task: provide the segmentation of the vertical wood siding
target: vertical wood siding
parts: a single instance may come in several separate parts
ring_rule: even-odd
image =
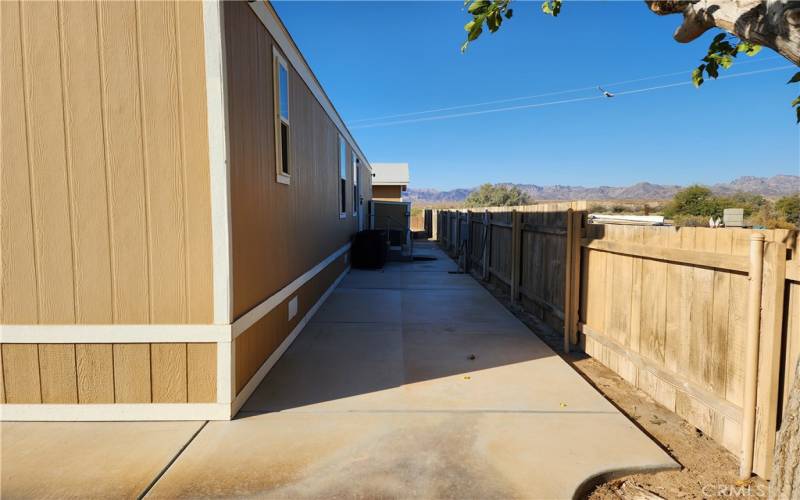
[[[11,324],[208,323],[212,322],[210,207],[203,42],[202,3],[194,2],[28,2],[2,1],[2,180],[2,229],[1,307],[0,322]],[[49,385],[71,360],[83,367],[87,381],[106,369],[98,349],[38,348],[43,365],[41,398],[50,398]],[[91,398],[108,399],[107,388]],[[81,385],[69,387],[80,395]]]
[[[0,344],[0,393],[3,403],[70,403],[74,404],[105,403],[161,403],[216,402],[216,343],[155,343],[148,344]]]
[[[302,286],[295,295],[289,297],[235,339],[236,346],[235,373],[235,387],[238,394],[261,366],[285,339],[344,270],[346,266],[344,258],[340,257],[331,263],[314,277]],[[298,313],[288,322],[288,304],[296,296],[298,301]]]
[[[346,243],[356,228],[352,196],[352,167],[347,165],[347,219],[339,220],[338,130],[294,68],[289,67],[290,159],[290,185],[276,182],[272,60],[275,43],[252,9],[245,2],[225,2],[224,12],[231,177],[231,209],[234,319],[240,316],[281,289]]]

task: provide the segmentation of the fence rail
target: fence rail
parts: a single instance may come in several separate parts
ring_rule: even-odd
[[[483,279],[506,285],[512,300],[564,335],[564,349],[581,349],[678,414],[748,462],[745,451],[752,447],[752,471],[768,479],[776,433],[800,351],[800,259],[797,232],[782,230],[719,229],[587,224],[584,202],[467,210],[431,210],[429,232],[463,267]],[[749,415],[755,415],[753,438],[748,446]],[[747,384],[755,382],[754,401],[748,399]],[[753,233],[763,235],[763,243],[751,242]],[[750,297],[759,297],[754,308]],[[757,291],[751,284],[762,283]]]

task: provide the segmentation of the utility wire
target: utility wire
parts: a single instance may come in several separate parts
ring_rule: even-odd
[[[484,110],[435,116],[385,122],[349,127],[353,130],[360,129],[382,127],[397,125],[456,118],[486,114],[543,107],[554,105],[609,98],[603,95],[591,96],[539,103],[514,106]],[[688,85],[692,85],[691,81],[680,82],[644,88],[618,92],[614,92],[616,96],[635,94],[661,89]],[[790,65],[786,65],[772,68],[719,76],[718,80],[734,78],[794,68],[796,66]],[[596,89],[596,87],[590,87],[590,89]]]
[[[589,86],[567,90],[550,92],[541,94],[508,98],[477,103],[459,105],[413,112],[404,113],[368,118],[353,120],[347,123],[354,124],[369,121],[375,121],[434,113],[487,105],[504,103],[537,98],[578,92],[596,89],[597,85]],[[607,83],[601,83],[599,86],[608,87],[662,78],[679,75],[688,74],[686,70],[668,73],[617,82]],[[779,56],[771,56],[753,60],[738,62],[737,66],[782,58]]]

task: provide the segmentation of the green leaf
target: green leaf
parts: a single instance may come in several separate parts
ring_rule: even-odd
[[[502,22],[502,18],[499,13],[499,12],[495,10],[487,16],[487,26],[492,33],[496,32],[499,28]]]
[[[792,84],[790,83],[795,83],[800,82],[800,72],[797,72],[787,83]]]
[[[561,8],[561,0],[545,0],[541,6],[542,10],[545,14],[551,15],[556,18],[560,12]]]
[[[792,106],[796,107],[797,121],[798,124],[800,124],[800,96],[799,96],[793,100],[791,104]],[[795,75],[795,78],[800,78],[800,73],[799,73]]]
[[[746,55],[751,57],[754,56],[760,52],[763,47],[759,45],[746,42],[741,42],[737,47],[737,52],[744,52]]]
[[[712,61],[707,64],[705,70],[706,68],[706,73],[711,77],[715,79],[719,76],[718,73],[718,66],[717,62],[712,60]]]
[[[692,80],[695,86],[698,87],[702,85],[704,81],[703,78],[703,70],[705,69],[705,65],[701,65],[692,71]]]
[[[468,35],[467,40],[471,42],[478,38],[482,32],[483,17],[467,24],[471,24],[470,28],[468,31]]]
[[[733,58],[730,56],[726,55],[719,57],[719,65],[726,69],[730,68],[730,67],[733,63]]]
[[[713,38],[712,43],[713,44],[719,43],[720,42],[727,36],[726,33],[719,33]]]
[[[510,8],[505,11],[505,16],[507,19],[511,19],[513,15],[513,9],[510,9]]]
[[[467,11],[471,14],[479,14],[484,12],[488,8],[491,3],[489,0],[476,0],[468,7]]]

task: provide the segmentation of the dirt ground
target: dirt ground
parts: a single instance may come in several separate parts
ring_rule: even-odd
[[[682,470],[637,474],[624,476],[599,485],[587,497],[594,500],[623,499],[649,500],[661,498],[666,499],[685,499],[727,497],[767,497],[768,483],[756,476],[744,485],[737,482],[738,459],[727,450],[680,417],[657,403],[642,391],[632,386],[615,373],[598,362],[582,353],[563,354],[563,336],[544,324],[536,317],[517,306],[511,305],[507,291],[503,286],[482,283],[487,289],[611,402],[657,442],[682,466]]]

